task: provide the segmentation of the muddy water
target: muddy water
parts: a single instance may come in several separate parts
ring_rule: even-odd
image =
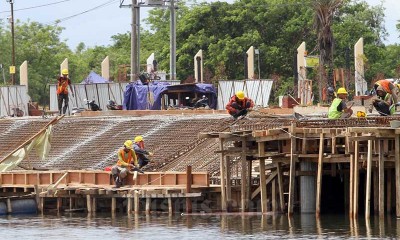
[[[287,239],[304,239],[327,238],[339,239],[344,238],[400,238],[400,220],[388,217],[380,221],[376,217],[367,222],[361,218],[357,221],[351,221],[345,216],[323,215],[320,221],[316,220],[314,215],[297,215],[290,219],[283,215],[276,216],[262,215],[177,215],[170,216],[166,215],[141,215],[137,216],[115,215],[103,215],[89,216],[85,214],[64,214],[60,215],[24,215],[4,216],[0,217],[0,239],[125,239],[213,239],[276,239],[280,238]]]

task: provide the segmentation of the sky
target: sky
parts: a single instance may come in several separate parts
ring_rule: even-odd
[[[65,28],[60,38],[64,40],[73,51],[80,42],[84,42],[87,47],[92,47],[98,45],[102,45],[106,46],[112,44],[111,36],[120,33],[130,32],[131,12],[129,8],[119,8],[120,0],[14,0],[14,18],[23,21],[29,20],[47,24],[52,24],[58,19],[65,19],[59,25]],[[399,34],[396,30],[396,26],[397,20],[400,20],[400,0],[383,0],[384,7],[386,8],[385,13],[385,25],[389,34],[388,39],[385,43],[389,44],[400,43]],[[0,0],[0,18],[5,22],[10,15],[10,4],[5,0]],[[141,7],[141,23],[144,27],[143,19],[147,17],[147,12],[150,8]],[[382,0],[366,0],[371,6],[380,5]],[[125,0],[125,3],[131,3],[131,0]],[[211,2],[216,0],[207,0]],[[229,3],[234,0],[228,0]]]

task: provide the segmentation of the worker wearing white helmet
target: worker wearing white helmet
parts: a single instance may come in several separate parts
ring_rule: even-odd
[[[346,102],[348,94],[345,88],[344,89],[343,87],[338,89],[337,93],[337,97],[333,100],[331,105],[329,109],[328,116],[329,120],[330,119],[349,118],[352,115],[353,111],[351,108],[346,105]]]
[[[57,90],[57,94],[58,104],[59,114],[65,114],[68,107],[69,99],[69,95],[68,97],[69,92],[68,90],[71,85],[71,81],[69,77],[68,69],[63,69],[61,73],[62,74],[59,78],[58,76]],[[72,86],[70,89],[73,97],[74,97],[74,92]],[[64,107],[62,106],[64,101]]]

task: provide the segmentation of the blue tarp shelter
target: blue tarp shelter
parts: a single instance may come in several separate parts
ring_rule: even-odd
[[[149,85],[142,85],[140,81],[129,84],[126,88],[124,95],[124,99],[123,108],[127,110],[144,110],[149,109],[148,106],[149,105],[148,100],[149,96],[148,92],[150,91],[153,95],[154,103],[150,108],[152,110],[161,110],[161,101],[162,95],[167,94],[172,94],[177,92],[196,93],[199,95],[206,95],[209,99],[209,105],[211,109],[216,109],[217,105],[217,92],[215,88],[212,84],[190,84],[170,85],[169,83],[159,82],[150,83]]]
[[[102,83],[107,83],[111,82],[107,80],[99,75],[93,71],[91,71],[87,77],[81,82],[81,84],[85,84]]]

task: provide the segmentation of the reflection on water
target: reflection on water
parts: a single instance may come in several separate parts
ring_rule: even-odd
[[[400,221],[395,218],[388,217],[384,219],[372,218],[369,222],[362,218],[358,220],[350,220],[347,216],[323,215],[319,221],[314,215],[299,215],[289,218],[284,215],[262,215],[258,214],[238,215],[231,214],[197,215],[107,215],[63,214],[61,215],[22,215],[0,217],[0,231],[2,238],[7,235],[7,239],[14,239],[18,238],[29,239],[51,238],[58,239],[94,239],[98,238],[107,239],[119,239],[123,238],[136,239],[200,239],[204,237],[218,239],[254,239],[277,238],[295,238],[299,239],[322,238],[397,238],[400,234]]]

